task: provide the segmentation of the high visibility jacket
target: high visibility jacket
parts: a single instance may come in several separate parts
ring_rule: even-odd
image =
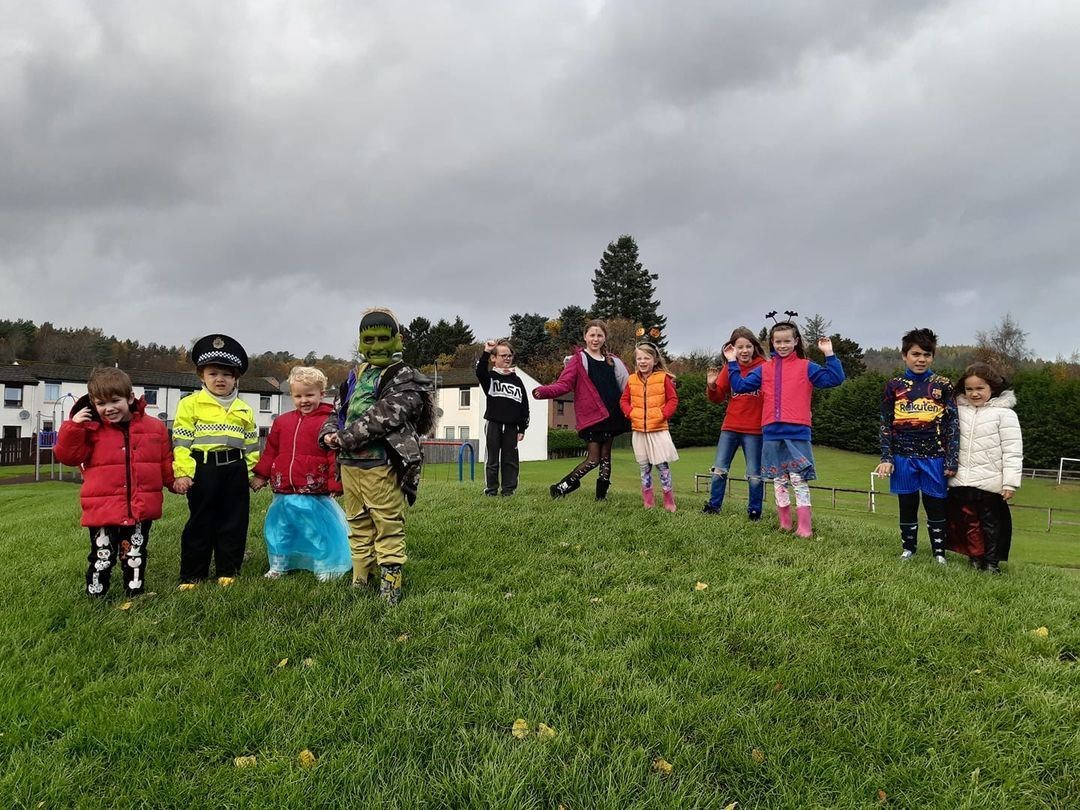
[[[177,478],[195,476],[195,461],[191,454],[193,450],[207,452],[230,449],[238,449],[244,452],[248,473],[253,469],[259,458],[259,437],[252,408],[237,396],[226,411],[210,393],[203,389],[180,400],[173,426],[174,472]]]
[[[636,372],[630,375],[627,386],[622,395],[621,406],[624,414],[630,419],[633,430],[637,432],[654,432],[668,429],[668,420],[673,416],[678,405],[678,398],[670,375],[662,371],[653,371],[645,380]]]

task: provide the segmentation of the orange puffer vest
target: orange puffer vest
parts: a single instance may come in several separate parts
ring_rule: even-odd
[[[666,397],[665,383],[668,375],[661,371],[653,371],[644,382],[638,373],[632,373],[628,380],[631,407],[630,418],[633,430],[637,432],[654,432],[668,429],[668,423],[663,413]]]

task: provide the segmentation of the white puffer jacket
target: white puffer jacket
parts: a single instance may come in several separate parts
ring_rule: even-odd
[[[1003,489],[1017,490],[1021,485],[1023,453],[1021,429],[1014,409],[1016,398],[1012,390],[1006,390],[996,397],[991,398],[981,407],[973,407],[964,395],[957,396],[960,436],[959,465],[956,475],[949,479],[949,486],[970,486],[999,494]]]

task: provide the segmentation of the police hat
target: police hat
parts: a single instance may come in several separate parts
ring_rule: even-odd
[[[214,365],[229,368],[234,368],[241,377],[248,369],[248,357],[246,352],[239,342],[229,336],[221,334],[211,334],[197,340],[191,350],[190,355],[192,361],[197,368],[209,365]]]

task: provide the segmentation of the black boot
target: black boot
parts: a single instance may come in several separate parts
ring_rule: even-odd
[[[565,477],[559,482],[550,486],[549,490],[552,498],[557,498],[562,497],[574,491],[580,487],[580,479],[572,478],[568,477]]]
[[[606,500],[607,494],[610,487],[610,480],[598,478],[596,485],[596,490],[595,497],[597,501],[601,501]]]

